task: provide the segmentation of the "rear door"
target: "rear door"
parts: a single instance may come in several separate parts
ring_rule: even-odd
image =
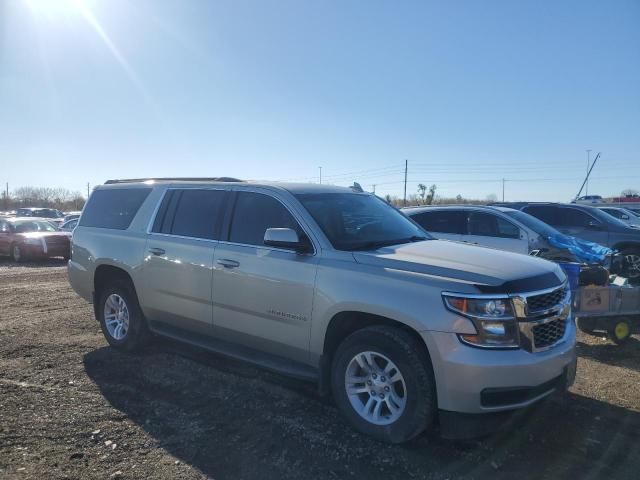
[[[140,299],[142,307],[151,322],[159,322],[179,329],[211,334],[213,322],[212,292],[214,251],[218,242],[227,192],[221,188],[186,188],[182,189],[170,189],[166,192],[148,236],[147,247],[140,285],[141,292]]]
[[[457,241],[461,241],[465,240],[464,236],[466,233],[467,211],[441,210],[434,209],[433,211],[427,211],[418,213],[409,217],[416,222],[428,232],[433,234],[435,238]]]
[[[511,222],[493,213],[472,211],[469,213],[468,228],[468,235],[466,239],[471,243],[512,252],[528,254],[528,238],[527,233]]]
[[[243,190],[235,193],[236,197],[226,239],[220,242],[215,252],[213,296],[214,300],[214,325],[215,335],[225,340],[299,361],[306,361],[308,357],[310,328],[318,256],[314,254],[298,254],[292,250],[264,246],[264,235],[267,228],[291,228],[297,231],[299,236],[307,235],[298,218],[277,198],[268,192]]]

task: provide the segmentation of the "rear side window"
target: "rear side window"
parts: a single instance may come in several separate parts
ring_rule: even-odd
[[[471,235],[518,239],[520,236],[520,231],[518,227],[507,221],[493,214],[474,212],[470,214],[469,221],[469,234]]]
[[[267,228],[290,228],[296,230],[300,238],[304,235],[303,231],[291,214],[278,200],[267,195],[249,192],[238,192],[229,237],[230,242],[260,246],[264,246],[264,236]]]
[[[553,207],[547,206],[528,206],[523,209],[523,211],[529,214],[550,225],[556,226],[560,225],[559,220],[558,209]]]
[[[187,189],[183,190],[170,190],[165,196],[154,223],[153,232],[170,234],[203,239],[217,240],[219,236],[220,223],[223,214],[225,191],[221,190],[197,189]]]
[[[434,211],[432,212],[425,212],[410,216],[412,219],[429,232],[442,233],[458,234],[462,235],[466,234],[467,213],[463,211]]]
[[[140,207],[151,191],[151,188],[115,188],[94,191],[82,214],[80,226],[124,230],[128,228]]]
[[[580,210],[572,208],[562,208],[558,221],[558,225],[562,226],[571,227],[580,227],[587,228],[590,222],[594,221],[593,217],[586,213]]]

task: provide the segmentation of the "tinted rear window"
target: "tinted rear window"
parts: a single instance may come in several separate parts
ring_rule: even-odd
[[[224,203],[225,191],[221,190],[197,189],[187,189],[185,190],[176,190],[168,192],[160,208],[153,227],[153,232],[163,233],[212,240],[218,239],[221,219],[224,209]]]
[[[422,212],[411,216],[412,219],[429,232],[440,233],[461,234],[466,234],[467,225],[467,212],[463,211],[441,211]]]
[[[137,212],[144,201],[151,191],[151,188],[114,188],[94,191],[82,214],[79,226],[124,230],[128,228]]]

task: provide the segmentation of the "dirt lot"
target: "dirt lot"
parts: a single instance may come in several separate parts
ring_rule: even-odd
[[[597,338],[580,335],[578,380],[565,402],[549,401],[528,415],[518,427],[480,441],[461,444],[440,439],[436,433],[425,434],[406,446],[386,446],[359,435],[345,426],[331,402],[317,396],[313,385],[295,381],[208,353],[186,348],[169,341],[158,341],[143,355],[124,355],[107,347],[89,306],[69,289],[63,263],[17,266],[0,261],[0,478],[213,478],[217,479],[414,478],[452,479],[457,478],[637,478],[640,467],[640,341],[634,339],[622,349]]]

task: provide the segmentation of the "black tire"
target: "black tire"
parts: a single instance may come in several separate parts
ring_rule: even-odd
[[[21,263],[25,261],[25,257],[24,256],[21,252],[20,245],[16,244],[12,244],[10,248],[10,252],[11,258],[13,261],[17,263]]]
[[[632,331],[632,323],[630,319],[625,317],[620,319],[615,322],[614,326],[610,329],[608,333],[611,340],[618,345],[622,345],[626,343],[630,339]]]
[[[397,328],[385,326],[372,326],[351,333],[339,346],[332,360],[331,383],[334,399],[339,409],[350,425],[358,431],[386,443],[396,444],[408,441],[421,433],[433,423],[437,410],[436,390],[432,367],[425,345],[406,332]],[[404,379],[406,386],[406,398],[404,410],[396,420],[386,425],[378,425],[363,418],[353,407],[345,386],[345,376],[349,365],[358,353],[372,351],[384,355],[397,366]],[[367,394],[362,394],[365,399]]]
[[[148,343],[149,333],[146,321],[139,305],[135,289],[130,281],[118,279],[107,285],[100,290],[98,294],[98,304],[96,308],[96,312],[103,333],[106,339],[111,346],[118,349],[130,352],[141,350]],[[124,337],[120,339],[116,338],[112,335],[107,327],[105,316],[105,305],[107,301],[113,295],[118,295],[124,302],[128,312],[128,328]]]

